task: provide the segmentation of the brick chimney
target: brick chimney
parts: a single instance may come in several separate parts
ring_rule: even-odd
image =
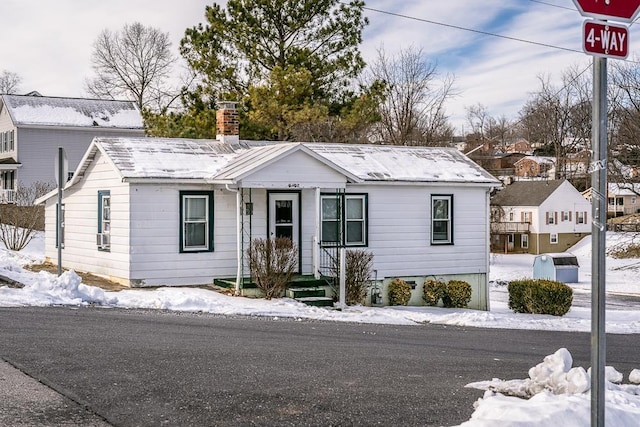
[[[216,113],[216,120],[217,134],[216,139],[223,143],[234,144],[238,144],[239,140],[239,122],[237,108],[237,102],[219,101],[218,104],[218,109]]]

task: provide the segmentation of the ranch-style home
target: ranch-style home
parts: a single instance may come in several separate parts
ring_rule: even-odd
[[[65,148],[70,170],[75,170],[94,137],[99,136],[144,136],[144,131],[142,117],[135,103],[130,101],[101,100],[42,96],[36,92],[26,95],[0,95],[0,203],[13,202],[15,198],[15,191],[18,186],[28,187],[36,182],[53,183],[55,179],[53,163],[59,146]]]
[[[298,274],[318,277],[326,267],[327,255],[338,246],[373,252],[374,284],[382,289],[395,277],[402,277],[415,286],[410,304],[422,305],[422,285],[428,277],[465,280],[473,286],[471,308],[488,309],[489,233],[489,194],[498,181],[454,148],[444,148],[314,143],[276,143],[240,141],[236,131],[224,132],[234,115],[227,110],[218,111],[218,140],[142,138],[95,138],[64,190],[63,266],[106,276],[133,287],[208,284],[221,279],[231,280],[240,294],[249,293],[244,287],[249,276],[245,254],[253,238],[288,237],[299,247]],[[52,193],[38,200],[46,205],[46,257],[56,261],[56,195]],[[383,290],[383,304],[388,298]]]

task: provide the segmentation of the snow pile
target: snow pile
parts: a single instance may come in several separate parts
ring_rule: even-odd
[[[475,411],[470,420],[460,425],[465,427],[488,426],[498,425],[505,426],[549,426],[580,427],[589,425],[591,414],[590,372],[581,367],[572,367],[573,361],[568,349],[562,348],[553,354],[545,357],[543,362],[530,369],[528,379],[503,381],[498,379],[468,384],[467,387],[486,390],[484,396],[475,403]],[[629,381],[634,384],[620,385],[624,375],[607,365],[605,372],[606,381],[605,408],[606,425],[619,426],[636,426],[640,417],[640,385],[640,371],[635,368],[629,376]]]

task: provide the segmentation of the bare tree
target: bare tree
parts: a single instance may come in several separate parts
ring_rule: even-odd
[[[96,74],[95,78],[86,81],[86,89],[93,97],[114,99],[122,97],[135,100],[141,110],[146,107],[156,110],[163,110],[179,97],[179,91],[170,89],[167,82],[176,58],[170,51],[171,44],[168,33],[164,33],[154,27],[146,27],[137,22],[132,24],[125,24],[121,32],[102,31],[95,42],[92,57],[92,66]]]
[[[590,149],[589,131],[591,124],[590,102],[591,94],[588,88],[590,84],[587,76],[583,71],[579,71],[575,68],[571,68],[563,74],[561,87],[554,86],[547,77],[539,77],[541,88],[527,102],[520,113],[520,121],[526,132],[530,141],[543,147],[541,154],[556,156],[555,178],[570,178],[571,170],[568,166],[568,156],[580,150]]]
[[[482,140],[486,137],[485,132],[488,123],[490,118],[487,107],[480,103],[474,105],[465,107],[467,123],[470,125],[471,133],[475,135],[478,139]]]
[[[34,201],[39,197],[51,191],[54,187],[53,183],[40,182],[36,182],[28,187],[18,187],[15,192],[12,204],[0,204],[0,240],[8,249],[18,251],[24,248],[34,237],[36,231],[44,229],[44,206],[34,206]]]
[[[611,78],[608,87],[609,110],[608,115],[609,152],[608,173],[610,182],[618,183],[631,190],[637,192],[637,186],[631,185],[640,181],[637,171],[640,167],[640,67],[637,62],[632,62],[614,61],[610,74]]]
[[[0,94],[16,94],[23,79],[16,73],[7,70],[3,70],[0,74]]]
[[[411,48],[401,51],[395,56],[389,56],[380,47],[377,59],[370,67],[368,79],[381,82],[385,85],[386,100],[380,104],[380,122],[373,128],[374,140],[397,145],[439,145],[452,137],[453,131],[445,111],[445,102],[454,95],[454,77],[449,75],[439,79],[436,64],[427,62],[422,49]]]

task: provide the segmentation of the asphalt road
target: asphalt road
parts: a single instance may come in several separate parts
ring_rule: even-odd
[[[530,331],[495,330],[427,325],[405,327],[204,315],[132,310],[53,308],[0,308],[0,358],[19,369],[60,398],[56,406],[67,410],[48,413],[15,396],[6,385],[10,376],[0,368],[0,380],[5,397],[0,399],[0,425],[220,426],[257,426],[400,425],[406,426],[455,425],[469,419],[481,391],[464,388],[467,383],[495,378],[511,379],[526,378],[528,369],[562,346],[574,355],[574,365],[589,366],[589,334]],[[625,373],[640,367],[638,335],[608,335],[608,363]]]

